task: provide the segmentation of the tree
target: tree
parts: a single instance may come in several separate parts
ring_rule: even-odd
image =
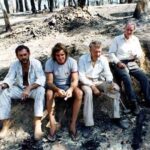
[[[54,0],[48,0],[48,5],[50,12],[53,12],[54,4]]]
[[[4,0],[5,8],[6,6],[7,13],[10,13],[9,8],[8,0]]]
[[[2,10],[4,18],[5,26],[6,32],[11,31],[12,31],[9,19],[5,6],[5,5],[3,0],[0,0],[0,6]]]
[[[32,13],[37,13],[35,5],[34,0],[30,0],[31,4],[31,9]]]
[[[38,0],[38,10],[41,10],[41,1],[43,0]]]
[[[23,4],[23,0],[19,0],[19,7],[20,5],[19,9],[20,7],[19,11],[22,12],[24,11]]]
[[[86,3],[86,0],[78,0],[78,6],[82,8],[83,9]]]
[[[29,5],[29,1],[27,0],[25,0],[25,7],[26,11],[29,11],[30,10]]]
[[[141,15],[146,15],[148,12],[150,8],[149,7],[150,3],[149,0],[139,0],[137,3],[133,16],[134,18],[139,19],[143,16]]]

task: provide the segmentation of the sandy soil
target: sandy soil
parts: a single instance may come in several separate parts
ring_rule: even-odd
[[[30,47],[32,57],[36,57],[42,60],[50,56],[51,49],[58,41],[68,45],[70,49],[75,48],[75,52],[72,53],[72,56],[77,57],[88,50],[88,46],[91,40],[98,40],[102,41],[104,47],[104,51],[107,55],[107,51],[113,37],[121,33],[125,23],[129,18],[138,23],[136,34],[144,45],[144,41],[149,47],[150,18],[148,17],[143,20],[138,21],[131,18],[136,4],[127,5],[129,4],[123,4],[121,5],[107,5],[104,7],[89,7],[88,10],[81,11],[80,9],[75,10],[71,8],[50,14],[46,13],[34,15],[29,14],[14,16],[10,16],[13,31],[10,33],[5,33],[2,19],[0,16],[0,79],[3,79],[5,73],[11,62],[16,59],[14,51],[19,44],[24,44]],[[84,139],[81,135],[78,143],[73,142],[69,139],[67,129],[65,128],[58,133],[58,141],[55,143],[49,143],[45,135],[41,145],[44,150],[48,149],[71,150],[84,150],[88,149],[93,150],[130,150],[132,142],[133,130],[135,126],[135,117],[129,114],[124,116],[125,118],[129,118],[131,126],[128,130],[123,130],[111,124],[111,123],[107,116],[103,115],[100,111],[95,111],[95,127],[90,139]],[[23,149],[23,142],[30,146],[25,149],[40,149],[38,144],[36,147],[34,142],[32,143],[32,115],[33,109],[29,106],[34,104],[30,102],[25,105],[20,104],[13,106],[12,114],[14,125],[11,127],[9,136],[5,139],[0,141],[0,149],[3,150]],[[144,137],[143,135],[144,141],[141,148],[144,150],[150,150],[150,148],[148,144],[150,139],[147,133]],[[82,114],[79,120],[79,133],[82,132],[83,119],[82,121]],[[45,128],[48,119],[43,119],[43,129],[46,135],[47,133],[47,128]],[[147,118],[148,125],[143,127],[149,132],[149,126],[150,122]],[[30,142],[26,141],[22,141],[28,137]],[[51,23],[55,23],[52,26]]]

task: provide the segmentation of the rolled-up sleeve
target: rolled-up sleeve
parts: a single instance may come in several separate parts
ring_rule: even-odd
[[[108,61],[106,57],[103,57],[103,61],[102,62],[104,67],[103,70],[104,68],[103,75],[105,77],[106,81],[113,81],[113,76],[110,69]]]
[[[117,39],[115,38],[112,43],[109,49],[109,57],[110,61],[116,63],[117,64],[120,60],[116,57],[116,53],[118,48],[117,43]]]
[[[136,49],[137,47],[136,51],[136,55],[139,60],[144,54],[141,47],[140,42],[138,38],[136,38]]]
[[[5,83],[8,84],[9,87],[13,85],[15,81],[16,73],[16,65],[14,62],[10,67],[8,72],[5,78],[4,77],[4,81],[1,83]]]
[[[79,71],[79,80],[82,84],[90,86],[94,85],[93,84],[93,82],[86,77],[86,71],[84,66],[86,65],[84,62],[84,58],[81,56],[79,59],[78,65]]]

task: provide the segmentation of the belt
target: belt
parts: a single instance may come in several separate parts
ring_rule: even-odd
[[[87,78],[93,82],[95,82],[99,81],[98,78],[89,78],[89,77]]]

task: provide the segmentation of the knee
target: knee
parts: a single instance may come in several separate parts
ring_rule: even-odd
[[[45,93],[45,88],[41,86],[40,86],[36,88],[36,92],[41,95],[44,95]]]
[[[131,78],[129,74],[123,74],[122,76],[122,80],[128,82],[132,83],[131,82]]]
[[[75,97],[76,97],[80,100],[82,100],[83,94],[82,90],[78,88],[76,88],[75,91]]]
[[[80,100],[81,98],[82,100],[83,94],[82,90],[79,89],[77,93]]]
[[[51,101],[53,97],[53,91],[51,90],[47,90],[46,93],[46,97],[47,101]]]
[[[85,87],[82,87],[84,94],[84,96],[89,96],[93,95],[92,89],[88,86],[83,86]]]

